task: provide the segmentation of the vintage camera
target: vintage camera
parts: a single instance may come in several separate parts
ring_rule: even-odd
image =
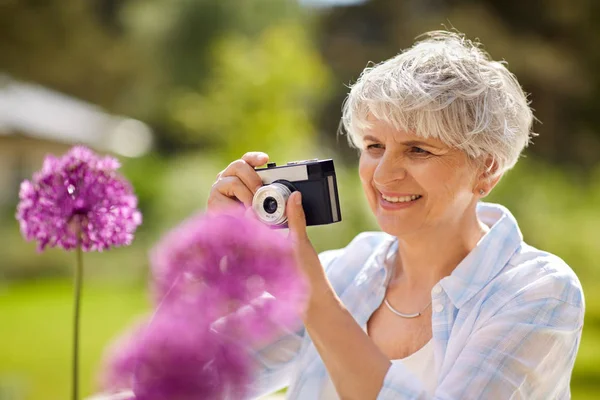
[[[260,221],[275,228],[287,228],[286,204],[289,197],[293,191],[300,191],[302,195],[302,203],[306,218],[307,226],[335,223],[341,221],[341,216],[334,164],[332,159],[322,160],[315,159],[290,162],[280,167],[273,163],[268,163],[266,168],[256,169],[263,182],[263,186],[257,190],[253,198],[252,207]]]

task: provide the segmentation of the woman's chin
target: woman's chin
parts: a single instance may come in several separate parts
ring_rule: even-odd
[[[399,237],[405,236],[415,232],[418,228],[419,224],[417,224],[413,221],[411,221],[407,218],[386,214],[377,214],[377,221],[378,225],[382,231],[394,236]]]

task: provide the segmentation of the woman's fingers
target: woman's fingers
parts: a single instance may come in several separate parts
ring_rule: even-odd
[[[255,167],[261,166],[267,163],[269,159],[269,157],[266,153],[260,152],[249,152],[243,155],[241,159],[250,165],[250,166]]]
[[[318,254],[315,250],[307,234],[305,214],[301,203],[302,199],[300,192],[293,192],[288,201],[286,209],[288,212],[288,225],[290,232],[291,239],[293,243],[296,262],[307,278],[311,287],[311,292],[314,294],[329,287],[328,281],[319,259]]]
[[[208,201],[208,208],[213,210],[217,208],[221,209],[224,207],[234,206],[240,202],[246,207],[251,207],[252,203],[253,193],[237,176],[225,176],[220,178],[212,187]]]
[[[288,225],[292,239],[297,244],[308,240],[306,229],[306,220],[304,210],[302,206],[302,197],[300,191],[295,191],[290,196],[286,205],[286,212],[288,219]]]
[[[237,200],[224,195],[220,193],[217,189],[213,187],[209,196],[207,203],[207,212],[212,213],[216,213],[235,214],[244,212],[245,207],[242,203]]]
[[[252,198],[257,189],[262,186],[262,180],[254,168],[265,164],[269,159],[267,154],[260,152],[250,152],[245,154],[241,159],[234,161],[226,168],[218,174],[209,195],[207,207],[209,211],[221,210],[235,206],[241,202],[246,208],[250,208],[252,204]]]
[[[253,167],[245,161],[240,159],[233,162],[223,171],[219,179],[220,180],[226,177],[237,177],[253,194],[257,189],[262,186],[262,181],[260,177]]]

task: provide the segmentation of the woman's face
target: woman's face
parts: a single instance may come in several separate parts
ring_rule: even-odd
[[[474,194],[476,182],[477,172],[465,153],[459,150],[450,148],[437,139],[424,139],[413,134],[396,130],[387,124],[376,120],[371,129],[365,132],[364,143],[360,158],[359,175],[369,204],[382,230],[390,234],[398,237],[433,228],[453,227],[464,222],[468,211],[474,210],[477,199]]]

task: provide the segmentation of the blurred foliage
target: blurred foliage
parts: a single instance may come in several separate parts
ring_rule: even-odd
[[[123,35],[102,24],[100,18],[94,12],[93,2],[73,0],[53,0],[47,1],[25,0],[2,0],[0,4],[0,72],[9,74],[20,79],[36,82],[100,105],[112,110],[119,111],[119,104],[123,102],[139,89],[139,84],[143,77],[152,72],[143,61],[142,52]]]
[[[84,369],[89,389],[104,347],[136,314],[144,312],[149,250],[163,232],[191,214],[203,209],[215,175],[246,151],[265,150],[278,164],[294,159],[335,158],[343,219],[343,223],[308,229],[317,251],[345,246],[359,231],[378,229],[363,196],[356,169],[356,152],[345,145],[346,139],[336,136],[343,96],[368,62],[382,61],[410,45],[418,34],[447,25],[480,39],[494,58],[505,59],[530,96],[540,121],[534,128],[541,134],[518,165],[503,178],[488,200],[506,205],[517,217],[527,243],[561,256],[577,272],[584,286],[588,308],[582,344],[573,378],[573,399],[593,398],[600,389],[600,283],[594,262],[600,258],[600,159],[600,49],[598,45],[600,6],[591,0],[535,2],[487,0],[373,0],[354,6],[314,10],[303,8],[291,0],[119,0],[0,0],[0,73],[36,82],[99,105],[111,112],[143,119],[153,127],[158,142],[154,152],[140,158],[123,160],[123,173],[133,182],[145,219],[131,247],[86,256],[86,287],[83,307]],[[61,399],[67,385],[70,308],[69,278],[74,254],[53,250],[41,253],[20,237],[12,206],[0,212],[0,388],[0,398]]]
[[[600,20],[600,3],[590,0],[521,1],[517,0],[371,0],[360,6],[332,9],[321,20],[320,47],[338,82],[352,83],[369,62],[379,62],[395,55],[401,50],[412,45],[415,37],[427,31],[452,27],[466,34],[469,39],[479,39],[494,59],[505,60],[529,96],[539,122],[533,128],[541,134],[531,151],[554,163],[577,165],[582,173],[598,163],[600,146],[600,48],[600,25],[594,22]],[[331,132],[336,129],[339,119],[339,107],[347,90],[339,85],[338,90],[321,117],[325,131]]]
[[[179,135],[178,140],[188,144],[202,140],[227,160],[236,159],[248,149],[260,149],[266,152],[277,152],[280,157],[287,157],[286,149],[306,149],[314,142],[315,132],[313,125],[312,111],[319,105],[319,100],[327,90],[328,75],[318,55],[301,27],[294,23],[270,27],[254,38],[234,34],[224,37],[215,43],[212,54],[214,73],[202,92],[187,89],[178,91],[171,97],[168,105],[169,113],[185,135]]]

